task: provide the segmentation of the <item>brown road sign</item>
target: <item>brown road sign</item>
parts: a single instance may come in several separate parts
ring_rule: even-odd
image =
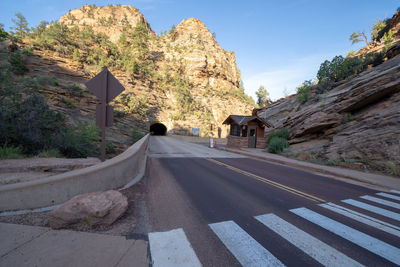
[[[104,103],[108,103],[111,101],[125,89],[115,77],[110,73],[105,66],[100,73],[90,80],[85,84],[88,89]]]
[[[113,122],[113,107],[108,105],[107,104],[123,91],[126,90],[113,75],[108,71],[107,67],[104,67],[100,73],[90,80],[85,84],[88,89],[97,97],[98,97],[102,103],[96,106],[96,124],[100,127],[102,131],[101,152],[101,160],[104,161],[105,159],[105,135],[106,127],[112,126]]]

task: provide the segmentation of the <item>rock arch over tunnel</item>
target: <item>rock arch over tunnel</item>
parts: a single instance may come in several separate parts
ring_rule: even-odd
[[[153,123],[150,127],[150,131],[151,135],[166,135],[167,131],[167,127],[164,124],[160,123]]]

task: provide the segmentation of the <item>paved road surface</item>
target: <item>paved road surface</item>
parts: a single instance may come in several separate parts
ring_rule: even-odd
[[[151,137],[147,181],[148,185],[147,208],[149,223],[148,235],[153,266],[241,266],[319,266],[323,265],[336,266],[391,266],[400,265],[400,191],[380,192],[299,170],[212,149],[199,145],[186,143],[167,137]]]

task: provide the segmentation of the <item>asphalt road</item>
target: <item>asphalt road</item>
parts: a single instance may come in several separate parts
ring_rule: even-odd
[[[166,137],[151,137],[150,141],[147,183],[148,238],[153,266],[260,266],[319,266],[323,265],[336,266],[391,266],[400,265],[400,192],[380,192],[285,166],[245,157]]]

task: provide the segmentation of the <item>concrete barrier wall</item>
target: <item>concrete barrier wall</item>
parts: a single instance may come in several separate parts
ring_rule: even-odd
[[[144,174],[147,156],[146,155],[149,139],[149,135],[147,135],[119,155],[106,161],[87,168],[75,170],[68,172],[44,178],[38,180],[21,183],[6,185],[0,187],[0,212],[3,211],[40,208],[59,204],[64,202],[79,194],[120,188],[129,183],[132,185],[140,180]]]

